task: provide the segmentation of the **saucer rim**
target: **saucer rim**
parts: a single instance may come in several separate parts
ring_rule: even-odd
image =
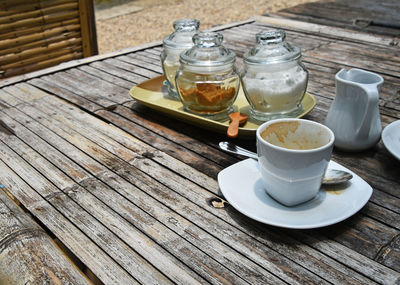
[[[400,160],[400,147],[396,148],[396,144],[391,142],[393,141],[387,137],[391,134],[394,133],[396,137],[400,139],[400,120],[396,120],[385,127],[382,132],[382,141],[387,150],[395,157]],[[399,132],[397,136],[396,135],[396,127],[399,131]]]
[[[358,200],[357,206],[352,209],[342,216],[340,216],[340,212],[336,217],[327,219],[317,223],[291,224],[288,222],[284,223],[280,222],[274,222],[272,218],[270,220],[257,217],[257,216],[252,213],[249,213],[246,208],[240,207],[236,201],[230,201],[229,197],[229,193],[223,189],[225,187],[221,187],[221,180],[225,172],[230,171],[234,167],[236,168],[243,164],[247,166],[251,160],[253,164],[258,162],[253,159],[249,158],[238,162],[222,170],[218,175],[218,182],[220,190],[224,197],[229,203],[229,204],[239,212],[248,217],[259,222],[269,225],[283,228],[294,229],[310,229],[319,228],[332,225],[340,222],[345,220],[361,210],[367,203],[372,195],[373,191],[372,187],[364,180],[356,174],[350,170],[346,168],[340,164],[331,160],[328,167],[331,168],[339,168],[346,171],[350,172],[353,176],[352,180],[359,179],[361,183],[365,184],[366,187],[365,192],[362,197],[363,199]],[[286,208],[297,209],[295,208],[305,205],[303,204]],[[269,199],[274,200],[270,196]],[[308,203],[313,200],[313,199],[308,202],[304,203]],[[280,204],[284,207],[286,206]]]

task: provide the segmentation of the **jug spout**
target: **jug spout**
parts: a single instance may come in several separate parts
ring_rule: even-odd
[[[342,82],[345,84],[353,84],[361,87],[362,86],[372,86],[378,89],[383,82],[383,78],[380,75],[360,69],[353,68],[349,70],[343,69],[342,69],[337,73],[335,77],[338,82]]]
[[[340,82],[344,81],[348,81],[351,76],[350,75],[348,70],[347,72],[347,70],[343,68],[344,69],[342,69],[336,74],[335,79]]]
[[[335,75],[336,83],[336,96],[329,111],[325,122],[327,126],[331,128],[335,134],[337,147],[350,150],[358,150],[365,149],[374,145],[379,141],[381,132],[381,125],[379,111],[379,89],[383,81],[382,77],[374,73],[359,69],[352,69],[348,70],[342,69]]]

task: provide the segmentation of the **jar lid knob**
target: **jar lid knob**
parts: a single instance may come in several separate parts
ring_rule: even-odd
[[[217,47],[221,45],[223,40],[223,35],[219,33],[209,32],[199,32],[193,36],[193,41],[196,46],[202,47],[206,48]]]
[[[194,31],[199,29],[200,23],[197,19],[180,19],[175,21],[174,20],[173,26],[176,32],[177,31]]]
[[[278,44],[284,41],[286,36],[285,31],[281,30],[272,30],[270,31],[263,31],[256,34],[256,39],[258,43],[263,45]]]

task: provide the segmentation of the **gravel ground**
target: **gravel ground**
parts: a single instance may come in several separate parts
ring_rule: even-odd
[[[98,45],[100,54],[159,40],[173,31],[172,24],[174,20],[182,18],[195,18],[201,21],[200,29],[205,29],[215,26],[248,19],[255,15],[261,15],[267,13],[272,13],[285,8],[308,2],[313,2],[317,0],[225,0],[221,1],[211,0],[137,0],[125,3],[118,7],[108,7],[102,3],[96,7],[96,22]],[[112,13],[113,18],[106,18],[111,15]]]

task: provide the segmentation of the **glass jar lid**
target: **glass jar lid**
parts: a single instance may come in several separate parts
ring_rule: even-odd
[[[180,55],[180,61],[182,64],[186,64],[198,66],[218,66],[230,64],[234,63],[235,59],[235,53],[222,45],[223,38],[222,34],[213,32],[200,32],[193,35],[193,40],[194,46]]]
[[[175,30],[173,33],[163,39],[164,46],[171,48],[177,48],[182,49],[187,48],[187,49],[193,46],[192,38],[194,34],[198,31],[200,24],[199,20],[193,19],[181,19],[174,21],[173,26]]]
[[[263,31],[255,35],[258,44],[251,49],[245,52],[244,57],[245,63],[262,64],[276,63],[292,61],[298,59],[301,55],[300,48],[291,45],[285,41],[286,33],[282,30],[270,30],[266,31]]]

